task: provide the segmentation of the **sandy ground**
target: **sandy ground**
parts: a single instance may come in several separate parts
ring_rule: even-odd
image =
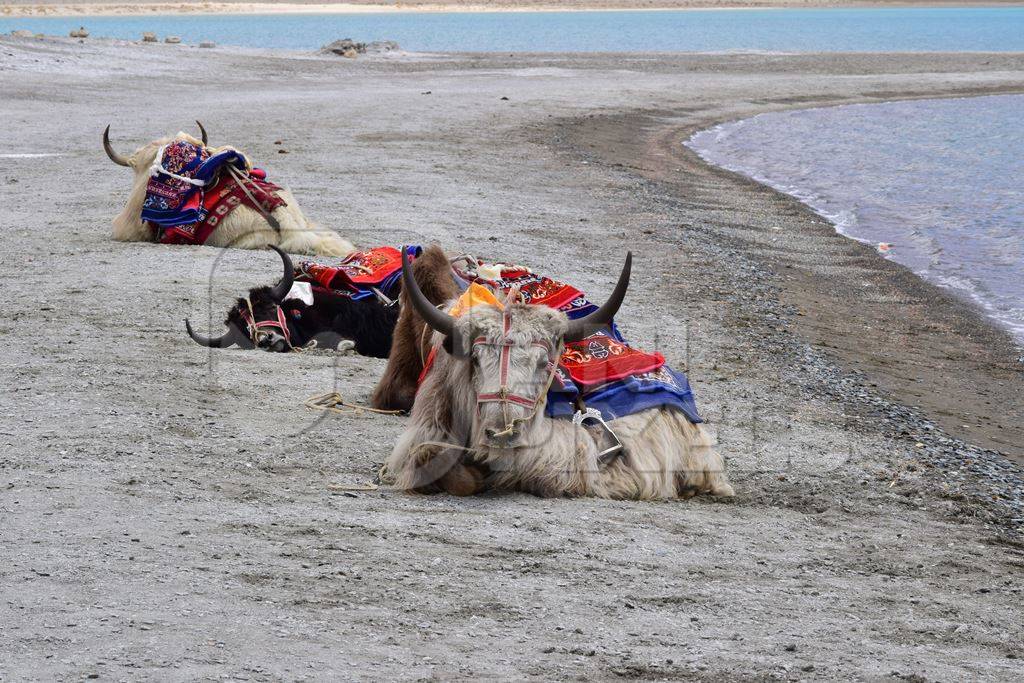
[[[346,0],[342,2],[326,2],[322,0],[290,0],[284,3],[273,0],[219,0],[215,2],[176,2],[165,0],[135,0],[131,2],[112,2],[108,0],[72,0],[40,3],[36,0],[0,0],[0,16],[66,16],[89,15],[256,13],[340,13],[412,11],[439,12],[616,10],[715,9],[846,7],[865,7],[964,6],[963,0],[442,0],[402,0],[390,2],[383,0]],[[984,0],[968,4],[976,6],[1010,6],[1022,4],[1020,0]]]
[[[1021,384],[1007,341],[971,311],[846,240],[796,203],[736,176],[706,168],[679,145],[690,130],[756,111],[907,96],[1024,91],[1024,55],[655,56],[418,55],[371,61],[122,43],[0,38],[0,270],[4,291],[0,475],[0,680],[378,679],[383,678],[1020,680],[1024,635],[1021,467],[981,445],[998,445],[996,426],[953,429],[981,413],[1019,429],[1023,420],[1009,389],[988,399],[967,391],[946,428],[938,405],[899,400],[909,392],[936,393],[945,373],[897,372],[898,360],[940,366],[939,349],[965,354],[948,375],[991,391]],[[688,370],[700,406],[718,437],[739,495],[731,502],[636,503],[493,496],[464,499],[331,490],[328,485],[369,483],[403,425],[404,417],[316,415],[301,407],[305,398],[334,389],[365,402],[384,362],[322,353],[207,352],[184,337],[182,317],[216,329],[230,298],[279,273],[272,254],[111,242],[109,224],[128,185],[127,172],[108,163],[98,143],[107,122],[121,150],[187,126],[199,117],[215,142],[239,144],[294,190],[308,213],[361,245],[439,241],[448,248],[529,263],[602,297],[628,247],[639,265],[619,322],[631,338]],[[891,336],[871,331],[880,310],[890,316]],[[1000,450],[1019,458],[1012,438]],[[873,351],[894,364],[872,365]]]

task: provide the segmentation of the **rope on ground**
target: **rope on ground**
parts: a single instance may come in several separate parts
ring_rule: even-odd
[[[404,412],[400,410],[383,410],[348,402],[337,392],[315,396],[307,399],[304,405],[307,409],[327,410],[341,414],[351,414],[360,415],[367,412],[384,415],[400,415]]]

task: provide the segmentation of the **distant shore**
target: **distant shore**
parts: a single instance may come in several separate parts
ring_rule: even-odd
[[[383,0],[348,0],[344,2],[305,1],[299,0],[282,3],[271,0],[226,0],[218,2],[168,2],[164,0],[137,0],[125,3],[100,0],[80,0],[42,3],[18,0],[4,0],[0,5],[0,17],[40,17],[172,14],[299,14],[425,12],[602,11],[728,10],[732,9],[898,7],[962,7],[964,2],[921,0],[683,0],[582,0],[501,0],[490,2],[483,0],[449,0],[442,2],[430,0],[405,0],[401,2],[387,2]],[[1024,0],[991,0],[971,7],[1024,6]]]

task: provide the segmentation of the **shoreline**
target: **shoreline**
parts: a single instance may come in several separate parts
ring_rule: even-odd
[[[858,262],[858,274],[847,286],[835,287],[834,276],[815,273],[815,264],[793,243],[772,252],[792,250],[792,255],[773,260],[770,267],[787,271],[782,283],[783,299],[803,314],[792,317],[793,328],[805,339],[835,359],[841,367],[865,374],[865,386],[880,389],[905,406],[914,406],[951,436],[1000,452],[1019,466],[1024,466],[1024,425],[1017,417],[1024,417],[1024,399],[1018,390],[1024,374],[1020,361],[1022,345],[1009,330],[990,318],[979,304],[925,279],[906,266],[878,254],[874,246],[843,234],[834,222],[798,198],[739,172],[706,162],[697,151],[681,143],[698,132],[750,116],[741,116],[683,128],[665,128],[660,139],[660,152],[703,173],[738,178],[746,186],[808,218],[802,233],[787,236],[791,242],[818,237],[823,227],[836,241],[837,250]],[[799,103],[756,113],[859,104],[1024,94],[1024,87],[968,93],[956,90],[925,95],[890,93],[883,99],[843,100],[806,107]],[[869,305],[868,297],[858,296],[858,279],[874,288],[896,290],[904,306],[919,301],[920,314],[896,320],[887,305]],[[915,344],[927,347],[920,358],[913,358],[914,372],[896,377],[892,370],[915,355],[890,343],[894,336],[915,340]],[[999,406],[1013,416],[991,424],[992,405]],[[973,406],[967,419],[957,408],[965,404]],[[672,184],[669,176],[652,176],[652,180]],[[946,362],[953,358],[972,361],[970,365]],[[780,239],[775,233],[765,232],[764,239]],[[933,319],[942,320],[943,327],[934,330]],[[848,340],[856,329],[858,337],[854,344]],[[678,145],[667,142],[682,134]]]
[[[11,617],[2,625],[21,643],[0,659],[0,678],[295,678],[574,679],[1009,679],[1019,667],[1024,516],[1024,468],[979,445],[997,429],[946,431],[928,402],[945,373],[954,404],[945,419],[972,422],[980,410],[1018,430],[1020,374],[996,363],[1000,339],[966,307],[843,236],[795,199],[707,164],[682,144],[690,131],[771,109],[1024,89],[1024,54],[845,54],[775,55],[623,54],[418,54],[386,59],[341,59],[311,54],[179,49],[130,43],[1,37],[0,114],[7,123],[8,153],[53,153],[54,162],[5,158],[0,197],[5,222],[0,262],[9,273],[3,368],[9,387],[0,442],[0,504]],[[633,251],[632,283],[618,320],[627,338],[686,373],[738,493],[734,500],[623,501],[536,498],[528,495],[421,496],[357,486],[371,481],[408,419],[389,415],[308,413],[303,402],[334,387],[353,403],[366,403],[385,362],[323,350],[284,354],[200,348],[183,333],[184,317],[211,330],[238,295],[281,277],[275,253],[111,241],[110,225],[131,182],[129,172],[108,162],[99,141],[106,125],[121,153],[201,119],[213,144],[235,144],[293,194],[308,216],[361,246],[438,243],[450,251],[531,265],[599,299],[608,295],[627,249]],[[187,102],[153,108],[174,92],[188,92]]]
[[[723,4],[710,0],[688,0],[675,4],[629,7],[627,2],[579,2],[567,7],[556,3],[500,3],[496,4],[426,3],[399,4],[338,2],[334,3],[296,3],[256,2],[170,2],[155,0],[154,2],[110,3],[71,2],[46,4],[0,3],[0,18],[48,18],[173,15],[242,15],[447,13],[604,12],[726,11],[804,9],[956,8],[964,5],[954,0],[936,2],[911,0],[890,2],[884,0],[857,2],[819,0],[770,2],[730,0]],[[1024,0],[994,1],[971,5],[971,8],[1023,7]]]
[[[707,129],[697,131],[683,142],[686,147],[698,155],[707,165],[737,174],[796,200],[833,226],[837,234],[873,249],[877,247],[877,241],[856,236],[832,214],[810,199],[776,186],[769,181],[741,168],[732,168],[718,164],[706,157],[703,150],[691,144],[696,136],[705,133],[714,133],[723,127],[751,120],[767,113],[778,113],[773,111],[756,114],[752,117],[731,120],[719,123]],[[1024,326],[1015,325],[989,313],[989,302],[972,289],[960,289],[942,284],[916,273],[908,266],[895,259],[886,259],[881,253],[878,257],[901,265],[917,277],[975,308],[983,317],[999,331],[1007,333],[1012,339],[1017,351],[1024,354]],[[1001,93],[981,93],[945,97],[903,98],[896,97],[887,100],[856,103],[847,102],[829,105],[799,108],[794,111],[813,111],[862,105],[883,105],[887,103],[914,101],[939,101],[964,100],[987,97],[1020,96],[1024,93]],[[828,198],[824,197],[823,203],[828,204]],[[885,241],[892,241],[891,237]]]

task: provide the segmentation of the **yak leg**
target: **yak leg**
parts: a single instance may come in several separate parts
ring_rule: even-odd
[[[698,493],[708,493],[714,496],[730,497],[735,495],[733,487],[729,484],[725,469],[725,463],[720,453],[713,448],[710,434],[700,425],[690,423],[685,417],[675,416],[677,424],[681,425],[686,445],[682,459],[684,466],[676,474],[676,485],[680,497],[687,498]]]
[[[411,430],[402,436],[386,464],[386,469],[396,488],[422,493],[436,493],[442,491],[459,496],[473,495],[484,489],[486,473],[479,465],[472,463],[461,448],[446,446],[450,439],[445,435],[425,430]]]
[[[463,462],[462,452],[457,449],[436,445],[424,445],[418,449],[415,456],[416,464],[416,480],[412,488],[415,492],[427,494],[442,491],[457,496],[469,496],[480,492],[484,486],[484,474],[480,468]]]

